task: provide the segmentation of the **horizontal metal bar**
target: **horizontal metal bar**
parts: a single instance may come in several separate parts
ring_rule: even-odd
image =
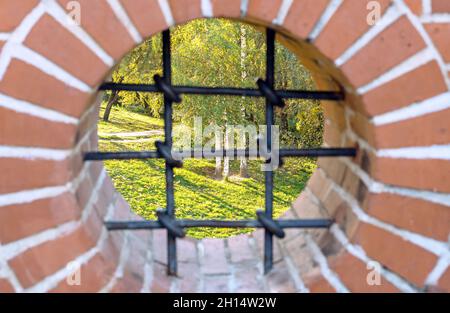
[[[203,95],[220,95],[252,97],[265,97],[259,89],[224,87],[209,87],[187,86],[172,86],[173,90],[180,94]],[[345,97],[343,93],[339,91],[317,91],[295,90],[274,90],[279,97],[286,99],[300,99],[323,100],[333,100],[335,101],[344,100]],[[100,86],[99,90],[133,91],[136,92],[146,92],[159,93],[160,91],[155,85],[145,84],[131,84],[106,82]]]
[[[313,149],[280,149],[278,155],[281,157],[354,157],[356,154],[356,148],[315,148]],[[84,158],[85,161],[116,160],[148,159],[164,158],[161,154],[156,151],[132,151],[128,152],[89,152],[85,153]],[[251,151],[248,149],[237,149],[233,150],[216,150],[210,151],[192,150],[180,153],[181,152],[173,152],[174,155],[183,158],[198,158],[231,157],[265,157],[264,155],[256,151]]]
[[[159,158],[163,159],[162,155],[161,155],[156,151],[132,151],[128,152],[88,152],[84,154],[84,160],[87,161],[113,160],[121,160],[142,159],[154,159]]]
[[[191,220],[181,219],[176,221],[179,227],[185,228],[202,227],[225,228],[264,228],[264,225],[257,220],[238,220],[234,221],[228,220]],[[108,230],[133,230],[156,229],[166,228],[158,221],[106,221],[105,225]],[[282,228],[326,228],[330,227],[334,220],[324,219],[299,219],[297,220],[273,220]]]

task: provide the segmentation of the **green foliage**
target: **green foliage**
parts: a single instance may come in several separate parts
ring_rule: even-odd
[[[256,79],[265,76],[265,34],[249,25],[222,19],[200,19],[172,29],[172,55],[173,83],[181,85],[226,86],[256,88]],[[196,96],[184,95],[182,103],[174,106],[174,119],[192,127],[194,115],[202,117],[204,126],[212,124],[223,126],[227,124],[242,125],[264,125],[264,98],[249,98],[214,96]],[[309,147],[321,145],[323,114],[315,101],[289,100],[287,106],[282,110],[276,109],[276,123],[280,125],[281,145],[295,147]],[[113,74],[113,80],[128,83],[152,83],[154,74],[161,73],[161,36],[157,35],[147,40],[125,57]],[[299,89],[314,90],[314,83],[309,73],[299,62],[296,56],[280,44],[276,44],[276,87],[280,89]],[[162,96],[151,93],[120,92],[118,104],[130,108],[144,112],[154,117],[160,117],[162,110]]]
[[[322,145],[322,136],[324,119],[323,117],[323,113],[320,106],[314,105],[309,104],[311,103],[306,103],[304,109],[299,111],[296,116],[297,117],[296,128],[298,130],[297,134],[301,134],[298,137],[299,145],[303,147],[308,148],[318,147]]]
[[[162,74],[161,65],[161,54],[162,52],[161,35],[157,35],[147,40],[129,53],[116,68],[112,75],[113,82],[132,83],[147,83],[152,82],[154,74]],[[118,104],[122,106],[134,107],[141,106],[152,116],[157,117],[161,114],[161,110],[163,101],[161,95],[152,93],[143,93],[120,91]]]

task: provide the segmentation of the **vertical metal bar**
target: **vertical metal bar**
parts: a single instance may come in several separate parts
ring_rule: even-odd
[[[272,88],[274,87],[275,75],[274,73],[275,69],[275,31],[269,28],[268,27],[266,34],[266,83]],[[266,168],[265,177],[265,215],[272,220],[273,217],[273,170],[268,171]],[[273,234],[267,230],[265,231],[264,250],[264,272],[267,274],[273,267]],[[270,154],[272,147],[272,134],[271,127],[274,123],[274,109],[272,104],[266,98],[266,111],[265,116],[266,124],[267,146],[267,150]]]
[[[174,172],[172,166],[168,165],[166,160],[165,170],[166,190],[166,206],[167,214],[171,217],[175,216],[174,185]],[[165,30],[162,35],[163,41],[163,76],[167,83],[171,85],[171,47],[170,30]],[[172,144],[172,114],[173,116],[172,101],[164,94],[164,121],[165,143],[171,150]],[[167,260],[168,264],[168,275],[177,275],[176,237],[172,235],[168,232]]]

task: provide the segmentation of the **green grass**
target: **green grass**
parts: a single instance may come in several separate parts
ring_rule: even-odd
[[[175,192],[176,214],[178,218],[195,219],[254,219],[256,210],[264,208],[264,173],[260,169],[261,161],[249,161],[249,171],[250,177],[245,179],[238,176],[239,170],[239,161],[230,162],[231,174],[228,180],[214,180],[214,160],[193,160],[189,159],[184,161],[184,166],[180,169],[175,169]],[[165,207],[165,193],[164,162],[160,160],[154,160],[134,161],[105,161],[105,167],[112,178],[116,188],[130,204],[133,210],[138,214],[148,219],[155,219],[155,209]],[[284,168],[277,170],[274,179],[274,215],[278,217],[285,212],[300,193],[315,168],[314,161],[305,159],[286,159]],[[107,123],[99,121],[99,133],[133,132],[158,129],[162,129],[163,124],[161,120],[115,107],[111,113],[111,121]],[[105,136],[99,140],[99,149],[103,151],[154,150],[154,141],[162,139],[162,136],[156,136],[145,142],[125,142],[118,137],[111,141],[111,137]],[[214,237],[221,238],[252,231],[251,229],[232,229],[197,228],[188,230],[188,235],[197,238]],[[128,140],[137,138],[124,138]]]
[[[134,132],[154,130],[162,130],[163,126],[163,121],[159,119],[154,118],[135,112],[129,111],[125,109],[118,107],[114,107],[111,112],[109,121],[104,123],[103,119],[99,119],[99,133],[106,133],[129,132]],[[100,116],[103,117],[104,105],[101,106]]]

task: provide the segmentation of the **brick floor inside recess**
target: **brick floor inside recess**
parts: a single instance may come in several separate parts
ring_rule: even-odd
[[[282,239],[274,238],[274,268],[267,276],[263,274],[264,229],[258,229],[251,233],[227,238],[210,238],[199,240],[188,237],[177,239],[177,251],[178,273],[176,277],[167,275],[167,230],[160,230],[149,230],[109,231],[108,235],[118,254],[118,267],[107,275],[110,282],[100,291],[115,292],[191,292],[195,293],[236,292],[275,293],[298,292],[336,292],[320,273],[319,265],[309,244],[313,237],[316,241],[319,237],[326,240],[328,230],[285,229],[286,236]],[[142,220],[142,218],[134,214],[127,202],[117,193],[111,211],[104,220]],[[82,282],[80,288],[67,286],[64,280],[54,291],[76,291],[91,290],[90,282],[99,271],[86,270],[82,266],[81,271]],[[299,219],[295,201],[292,207],[280,219]]]
[[[307,244],[307,237],[326,234],[326,230],[314,230],[310,231],[295,229],[286,229],[286,236],[283,240],[274,238],[274,269],[267,275],[263,275],[263,246],[264,230],[258,229],[251,233],[222,239],[210,238],[199,240],[187,237],[177,240],[178,277],[166,275],[167,253],[167,230],[114,231],[108,233],[113,236],[120,254],[120,259],[118,267],[122,269],[116,277],[114,286],[108,291],[117,292],[228,292],[270,292],[274,293],[291,292],[308,292],[310,287],[323,289],[323,281],[317,281],[317,275],[314,282],[308,282],[308,277],[320,271],[314,271],[317,265]],[[113,215],[120,220],[143,220],[131,212],[128,205],[118,207]],[[286,219],[297,218],[295,210],[291,209],[280,218]]]
[[[305,291],[298,269],[294,264],[301,261],[302,256],[297,254],[297,260],[291,259],[287,252],[282,249],[279,240],[275,239],[274,258],[274,268],[269,275],[263,275],[263,244],[262,239],[264,235],[263,230],[258,230],[251,234],[236,236],[225,239],[209,239],[197,240],[190,238],[178,239],[178,277],[172,277],[165,275],[167,255],[166,238],[166,231],[159,230],[150,232],[149,257],[149,265],[152,269],[148,272],[151,277],[147,280],[152,287],[150,291],[157,292],[291,292]],[[309,257],[305,255],[305,260]]]

